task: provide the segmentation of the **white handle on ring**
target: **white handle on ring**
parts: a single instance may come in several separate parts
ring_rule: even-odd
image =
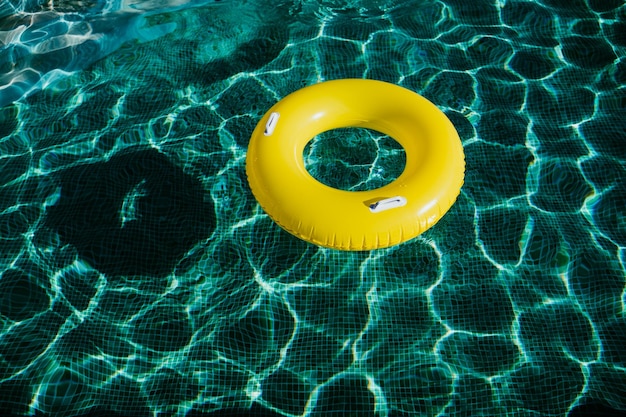
[[[405,206],[407,202],[406,198],[402,196],[393,197],[381,200],[369,205],[370,210],[373,214],[394,208]]]
[[[275,112],[271,113],[266,124],[264,134],[265,136],[269,136],[273,133],[278,121],[280,115],[278,112]]]

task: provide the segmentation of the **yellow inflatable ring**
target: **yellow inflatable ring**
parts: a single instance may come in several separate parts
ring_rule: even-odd
[[[432,226],[447,212],[457,198],[463,183],[465,163],[461,141],[454,127],[444,113],[428,100],[405,88],[380,81],[357,79],[345,79],[325,82],[304,88],[289,95],[270,108],[257,125],[252,135],[247,152],[246,171],[251,190],[264,211],[284,229],[302,239],[324,247],[345,250],[367,250],[388,247],[412,239]],[[307,143],[319,133],[343,127],[369,128],[387,135],[399,142],[406,152],[406,166],[401,175],[391,183],[377,189],[351,192],[337,189],[324,185],[311,176],[305,167],[303,152]]]

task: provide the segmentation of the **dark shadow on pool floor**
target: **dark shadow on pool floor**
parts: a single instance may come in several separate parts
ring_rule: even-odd
[[[182,256],[198,242],[211,236],[216,224],[213,201],[199,180],[185,173],[163,154],[154,149],[134,149],[133,151],[116,154],[107,161],[73,167],[59,171],[53,175],[61,187],[60,199],[46,211],[45,226],[57,232],[62,242],[76,247],[80,257],[108,276],[147,275],[160,277],[168,275]]]

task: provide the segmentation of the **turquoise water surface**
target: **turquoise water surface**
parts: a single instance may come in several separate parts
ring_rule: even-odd
[[[106,0],[66,1],[7,0],[0,4],[0,407],[7,414],[73,416],[103,411],[109,415],[174,416],[254,412],[285,416],[572,416],[589,407],[626,412],[626,7],[621,0],[281,1],[269,6],[263,1]],[[391,249],[346,253],[314,246],[285,233],[261,210],[249,189],[245,173],[246,144],[258,120],[275,102],[303,86],[346,77],[378,79],[401,85],[426,97],[446,113],[461,135],[467,162],[465,184],[455,205],[438,224],[417,238]],[[372,189],[394,180],[403,170],[405,154],[392,139],[372,131],[345,129],[316,137],[304,152],[309,171],[322,182],[348,190]]]

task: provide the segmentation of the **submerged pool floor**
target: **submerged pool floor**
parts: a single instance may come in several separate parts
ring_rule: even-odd
[[[626,411],[626,94],[626,6],[615,0],[345,1],[281,2],[269,8],[259,1],[150,1],[36,2],[8,0],[0,8],[0,407],[10,414],[76,416],[100,409],[124,415],[180,416],[253,407],[285,416],[561,416],[586,403]],[[403,86],[427,97],[448,115],[462,137],[467,165],[465,183],[457,202],[438,224],[414,240],[393,248],[366,252],[343,252],[319,248],[285,233],[258,207],[245,177],[246,146],[257,121],[277,100],[306,85],[347,77],[379,79]],[[405,154],[389,137],[355,129],[320,134],[305,151],[308,168],[315,177],[338,188],[357,190],[376,187],[399,176]]]

